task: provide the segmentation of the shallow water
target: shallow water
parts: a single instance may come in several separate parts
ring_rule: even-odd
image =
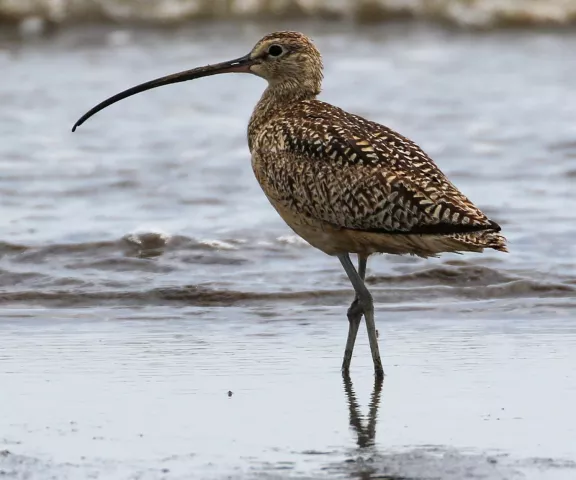
[[[3,388],[1,442],[12,453],[0,459],[0,468],[23,478],[145,478],[316,478],[569,479],[575,475],[573,406],[576,390],[574,374],[576,329],[564,319],[536,318],[508,313],[506,321],[473,314],[464,316],[379,309],[387,373],[383,386],[374,393],[369,351],[363,335],[354,360],[353,385],[343,385],[338,369],[344,336],[341,308],[289,308],[289,312],[234,308],[176,310],[158,307],[141,310],[51,310],[47,312],[13,312],[5,314],[2,339]]]
[[[344,315],[353,293],[337,261],[316,251],[294,237],[265,200],[251,172],[245,137],[246,122],[264,86],[258,78],[223,76],[148,92],[107,109],[71,135],[68,128],[89,107],[128,86],[185,68],[240,56],[265,32],[281,26],[211,24],[172,31],[75,29],[40,41],[20,42],[5,36],[0,44],[1,219],[0,258],[0,386],[0,451],[0,469],[17,478],[254,478],[342,478],[573,478],[576,474],[575,365],[576,323],[576,189],[576,105],[573,86],[575,33],[544,32],[462,33],[401,24],[351,30],[341,25],[300,25],[323,51],[327,70],[323,99],[388,125],[417,141],[473,201],[504,227],[511,254],[447,255],[434,260],[380,256],[370,260],[368,281],[374,294],[386,375],[374,430],[350,417],[350,394],[338,373],[348,324]],[[364,331],[354,357],[352,378],[361,416],[368,416],[373,379]]]

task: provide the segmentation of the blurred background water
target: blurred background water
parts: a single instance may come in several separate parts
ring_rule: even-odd
[[[155,24],[167,24],[180,23],[194,19],[233,19],[237,20],[290,17],[294,19],[313,18],[324,20],[365,21],[369,22],[403,18],[413,18],[445,22],[468,27],[483,27],[523,25],[568,25],[576,20],[576,2],[571,0],[344,0],[0,0],[0,18],[16,22],[35,18],[57,24],[99,20],[118,22],[143,22]]]
[[[576,125],[574,1],[363,0],[355,1],[0,0],[0,412],[0,470],[16,478],[421,478],[573,478],[576,473],[574,347],[576,343]],[[263,34],[280,29],[300,30],[311,36],[325,57],[324,100],[387,125],[416,141],[465,194],[504,228],[511,254],[449,255],[430,260],[387,256],[371,258],[367,277],[374,296],[387,378],[382,387],[374,385],[364,331],[353,362],[354,388],[342,383],[338,372],[347,329],[346,310],[353,292],[337,261],[312,249],[292,234],[265,199],[252,174],[246,142],[246,123],[265,83],[249,76],[223,76],[154,90],[112,106],[71,135],[72,123],[92,105],[134,84],[188,68],[244,55]]]

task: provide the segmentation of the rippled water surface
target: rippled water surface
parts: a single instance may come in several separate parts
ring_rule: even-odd
[[[576,474],[576,382],[574,373],[576,338],[576,100],[574,90],[576,35],[570,32],[519,31],[469,34],[398,24],[350,30],[334,25],[283,25],[310,33],[323,53],[327,72],[323,99],[390,126],[419,143],[462,191],[503,227],[511,253],[448,255],[432,260],[385,256],[371,258],[367,278],[376,300],[376,317],[387,376],[383,385],[374,385],[366,339],[362,330],[353,362],[352,385],[341,381],[339,367],[347,330],[346,310],[353,293],[338,261],[312,249],[292,234],[265,199],[252,174],[245,135],[248,118],[265,85],[261,79],[238,75],[216,77],[148,92],[107,109],[71,135],[71,124],[92,105],[127,87],[172,72],[245,54],[262,34],[280,25],[236,26],[214,24],[168,31],[83,29],[21,44],[5,35],[0,42],[0,203],[0,411],[0,470],[16,478],[270,478],[405,478],[572,479]]]

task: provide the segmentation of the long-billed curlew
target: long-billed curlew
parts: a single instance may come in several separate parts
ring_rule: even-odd
[[[223,73],[250,73],[268,80],[268,86],[255,108],[248,125],[248,141],[254,173],[268,199],[287,224],[300,236],[313,246],[329,255],[338,257],[356,293],[355,298],[348,311],[349,328],[342,368],[344,374],[348,372],[359,325],[364,314],[376,376],[383,376],[374,318],[373,299],[364,282],[368,257],[374,253],[407,254],[429,257],[444,252],[482,252],[485,247],[506,252],[506,240],[500,233],[500,226],[489,219],[449,181],[430,158],[413,142],[388,128],[316,99],[321,89],[323,67],[320,53],[306,36],[297,32],[276,32],[263,37],[248,55],[226,62],[192,69],[147,82],[120,93],[95,106],[78,120],[73,131],[95,113],[124,98],[156,87]],[[358,271],[352,264],[350,252],[358,255]]]

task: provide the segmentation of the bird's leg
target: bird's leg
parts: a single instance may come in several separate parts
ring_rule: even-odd
[[[360,305],[358,294],[356,294],[354,300],[348,310],[347,315],[349,322],[349,328],[342,367],[342,372],[346,374],[349,372],[350,365],[356,338],[360,323],[364,313],[361,303]],[[362,280],[364,280],[366,271],[367,257],[358,254],[358,274]]]
[[[357,297],[365,317],[371,351],[374,365],[375,373],[377,377],[383,377],[384,374],[379,352],[377,335],[375,326],[373,300],[371,295],[364,282],[356,270],[350,259],[349,255],[347,253],[338,255],[344,269],[356,292]]]

